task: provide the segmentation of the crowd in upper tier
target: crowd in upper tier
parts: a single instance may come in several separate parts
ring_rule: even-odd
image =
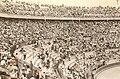
[[[44,72],[42,76],[40,76],[44,79],[48,78],[55,79],[61,79],[59,78],[66,79],[64,78],[71,79],[89,79],[89,78],[93,79],[93,71],[106,64],[110,64],[111,60],[116,60],[113,62],[119,61],[120,59],[119,55],[120,53],[119,46],[120,48],[120,21],[50,21],[36,20],[32,20],[14,19],[0,18],[0,50],[10,52],[11,56],[14,57],[13,54],[16,49],[21,48],[21,51],[25,52],[26,51],[30,49],[23,49],[20,47],[25,46],[35,44],[35,50],[37,47],[37,45],[41,46],[42,50],[39,54],[36,55],[37,59],[40,59],[41,63],[43,63],[43,67],[48,68],[46,69],[52,68],[54,69],[52,75],[50,74],[48,77],[48,73]],[[32,77],[36,78],[31,67],[33,64],[27,66],[23,64],[21,65],[24,65],[19,68],[24,70],[20,72],[22,75],[22,77],[28,78]],[[47,40],[48,40],[48,42],[44,44],[50,46],[48,50],[40,43],[37,42],[43,42]],[[58,55],[60,57],[56,59],[55,58],[51,58],[52,56],[50,55],[51,51]],[[4,55],[0,62],[2,62],[1,66],[5,67],[3,66],[8,62],[4,60]],[[27,74],[24,73],[23,74],[25,68],[26,72],[27,73],[27,69],[31,71]],[[24,52],[23,55],[24,53],[23,62],[27,57]],[[41,66],[37,66],[42,70],[43,70]],[[37,53],[34,49],[31,50],[34,50],[34,54]],[[38,72],[34,70],[35,71],[37,75],[39,73]],[[53,66],[50,66],[51,63],[53,63]],[[32,76],[28,77],[28,74],[31,75]],[[69,61],[71,65],[68,65]],[[75,60],[75,61],[72,60],[76,59]],[[33,60],[32,58],[31,61]],[[30,62],[33,63],[35,62]],[[87,72],[90,71],[92,72]]]
[[[93,18],[100,18],[103,17],[101,18],[119,17],[120,15],[120,7],[112,7],[108,6],[104,7],[100,6],[96,7],[87,7],[71,6],[66,6],[62,5],[60,6],[43,4],[41,5],[24,2],[16,1],[16,2],[5,0],[1,1],[4,2],[1,4],[3,4],[1,8],[0,7],[0,12],[3,12],[9,14],[25,15],[35,16],[46,17],[69,17],[90,18],[90,17]]]

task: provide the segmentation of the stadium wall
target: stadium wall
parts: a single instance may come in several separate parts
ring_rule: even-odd
[[[17,19],[33,19],[46,20],[54,20],[52,21],[56,20],[54,21],[59,20],[64,20],[68,21],[66,20],[70,21],[68,20],[73,21],[71,20],[76,21],[85,21],[83,20],[87,21],[85,20],[90,21],[94,21],[92,20],[98,21],[96,20],[100,21],[104,20],[105,21],[115,21],[113,20],[117,21],[115,20],[120,20],[119,16],[117,19],[116,17],[110,18],[81,18],[77,17],[79,18],[69,17],[46,17],[34,16],[24,15],[20,15],[10,14],[0,13],[0,17],[6,18]]]

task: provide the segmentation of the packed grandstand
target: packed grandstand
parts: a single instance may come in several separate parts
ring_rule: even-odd
[[[69,7],[62,5],[63,6],[46,5],[42,5],[40,6],[36,4],[32,4],[24,2],[15,2],[4,0],[2,6],[1,4],[0,10],[2,14],[8,14],[12,16],[12,18],[3,17],[5,16],[0,17],[0,67],[2,71],[0,71],[0,78],[3,79],[9,79],[7,78],[16,79],[92,79],[96,78],[94,77],[96,70],[97,70],[103,66],[120,61],[120,20],[107,20],[109,18],[119,18],[120,7],[100,7],[102,6],[96,7]],[[59,17],[59,18],[63,17],[68,18],[68,17],[79,18],[83,18],[84,20],[76,20],[72,19],[72,18],[68,20],[60,19],[55,20],[55,19],[28,19],[27,17],[31,17],[29,16],[48,17]],[[86,20],[84,18],[97,18],[106,18],[106,20],[90,20]],[[24,17],[20,18],[14,18],[20,15],[27,16],[25,19]]]
[[[15,2],[7,0],[5,0],[1,2],[2,4],[0,10],[1,8],[1,12],[11,14],[23,15],[34,16],[49,17],[75,17],[88,18],[92,17],[90,18],[95,18],[108,17],[106,18],[115,17],[119,17],[120,15],[120,7],[112,7],[108,6],[104,7],[100,6],[96,7],[88,7],[72,6],[67,6],[63,5],[59,6],[55,5],[43,4],[39,5],[34,3],[35,4],[30,3],[17,1]]]

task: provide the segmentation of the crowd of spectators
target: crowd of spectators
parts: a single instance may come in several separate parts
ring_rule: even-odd
[[[108,17],[106,18],[113,17],[119,17],[120,15],[119,16],[120,12],[120,7],[112,7],[108,6],[104,7],[100,6],[96,7],[88,7],[72,6],[67,6],[63,5],[59,6],[54,5],[40,4],[42,5],[37,4],[33,3],[35,4],[30,3],[32,4],[26,2],[22,2],[18,1],[14,2],[11,0],[12,1],[6,0],[1,1],[3,2],[1,8],[0,7],[1,12],[3,12],[9,14],[27,15],[32,16],[48,17],[70,17],[89,18],[89,17],[96,18],[101,18],[101,17],[103,18]]]
[[[112,63],[119,62],[120,60],[120,21],[71,21],[73,20],[65,21],[54,21],[46,20],[48,21],[40,20],[34,20],[14,19],[0,18],[0,67],[6,69],[7,72],[9,72],[8,74],[11,78],[28,79],[94,79],[94,71],[103,66]],[[119,17],[120,9],[120,7],[109,7],[111,6],[103,7],[102,6],[96,7],[86,7],[68,6],[60,5],[62,6],[48,5],[44,5],[32,4],[18,1],[16,2],[5,0],[4,0],[2,5],[0,5],[0,12],[6,13],[9,14],[13,14],[30,16],[51,17],[71,17],[90,18],[88,17],[97,18],[104,18],[115,17]],[[29,64],[27,60],[28,56],[26,52],[29,48],[27,50],[22,46],[25,46],[30,47],[28,46],[33,45],[33,59],[29,60],[30,62]],[[17,52],[17,54],[14,54],[15,50],[17,50],[20,49],[20,52]],[[37,65],[35,64],[37,61],[41,61]],[[20,56],[23,59],[19,60]],[[18,57],[14,56],[18,54]],[[38,60],[34,61],[32,61],[36,59]],[[29,54],[30,56],[30,51]],[[1,79],[1,74],[0,77]]]
[[[37,44],[38,45],[42,47],[44,52],[40,52],[40,54],[38,54],[38,58],[42,60],[41,64],[42,62],[43,67],[38,67],[41,71],[44,66],[49,69],[50,68],[54,68],[53,72],[55,73],[50,73],[49,77],[46,72],[43,72],[43,75],[41,75],[41,79],[61,79],[94,79],[94,76],[93,71],[104,65],[108,64],[112,61],[110,60],[116,60],[113,62],[119,61],[119,55],[120,49],[119,51],[120,43],[120,21],[52,21],[34,20],[14,19],[0,18],[0,49],[5,51],[10,52],[11,56],[13,56],[14,51],[20,48],[21,48],[21,52],[25,52],[27,50],[25,50],[20,47],[34,44],[34,48],[37,48]],[[32,61],[30,66],[28,66],[23,64],[23,66],[19,66],[23,70],[18,73],[21,73],[23,79],[29,79],[34,77],[34,78],[38,79],[38,75],[40,72],[32,69],[34,65]],[[1,66],[5,68],[7,63],[6,59],[6,55],[2,57],[1,62]],[[55,52],[54,53],[59,55],[59,58],[54,58],[50,57],[51,51]],[[46,45],[46,44],[50,45],[48,49],[44,49],[44,45]],[[49,41],[43,45],[39,42],[43,41],[42,42],[46,41],[47,40]],[[23,60],[25,60],[27,56],[23,55],[24,56]],[[16,71],[12,70],[11,73],[15,72]],[[19,70],[17,70],[15,74],[17,74]],[[7,66],[9,70],[10,68],[11,67]],[[75,62],[71,62],[73,61],[75,58]],[[15,75],[11,74],[9,75],[13,76]],[[87,57],[87,54],[91,54],[89,55]],[[49,64],[53,64],[52,66]],[[89,53],[93,52],[92,53],[92,54]],[[37,75],[33,75],[36,74],[37,74]]]
[[[19,74],[18,76],[19,72],[17,71],[19,71],[18,67],[18,63],[17,63],[15,58],[11,56],[10,52],[5,49],[4,51],[4,49],[0,49],[0,65],[1,71],[0,78],[3,79],[8,79],[9,77],[12,78],[18,78]]]

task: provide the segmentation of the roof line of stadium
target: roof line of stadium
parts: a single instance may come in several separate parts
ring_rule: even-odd
[[[34,16],[20,15],[10,14],[0,13],[0,17],[3,18],[17,19],[24,19],[37,20],[46,20],[44,21],[49,20],[54,20],[52,21],[56,20],[57,22],[57,20],[62,21],[62,20],[69,21],[87,21],[85,20],[90,21],[96,20],[94,21],[100,21],[105,20],[103,21],[108,21],[112,20],[112,21],[116,20],[120,20],[119,16],[118,18],[114,17],[113,19],[113,17],[109,18],[80,18],[66,17],[46,17]]]

